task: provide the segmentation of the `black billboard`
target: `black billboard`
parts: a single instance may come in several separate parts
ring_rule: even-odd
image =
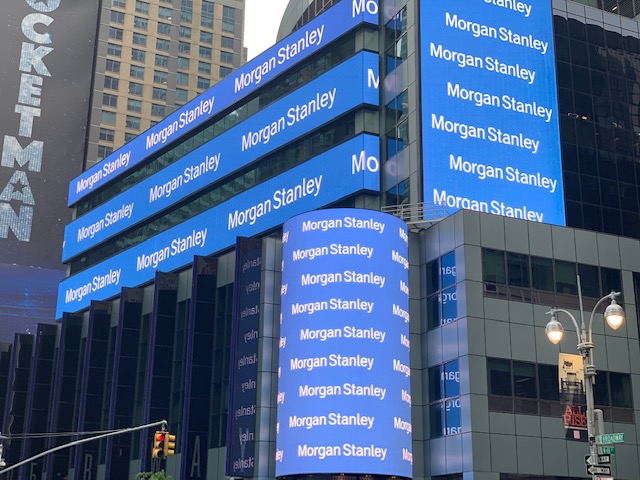
[[[99,7],[99,1],[73,0],[16,0],[3,5],[3,24],[0,30],[0,63],[0,82],[2,89],[0,100],[0,295],[0,341],[12,341],[14,332],[35,331],[35,323],[54,320],[55,296],[58,281],[64,277],[61,255],[64,226],[72,219],[66,197],[70,180],[82,172],[82,168],[88,119]]]

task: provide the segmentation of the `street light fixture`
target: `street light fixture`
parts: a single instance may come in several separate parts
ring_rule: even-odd
[[[594,318],[598,308],[605,300],[609,299],[611,303],[605,308],[604,316],[610,327],[614,330],[618,329],[624,321],[625,316],[623,308],[615,300],[621,293],[613,291],[599,300],[594,307],[590,315],[588,331],[584,319],[584,312],[580,281],[580,277],[578,274],[577,281],[581,322],[580,327],[574,316],[567,310],[553,307],[547,314],[552,316],[546,327],[545,332],[549,340],[555,344],[560,342],[564,333],[564,328],[557,318],[559,312],[565,313],[572,321],[575,327],[578,341],[577,348],[582,357],[585,382],[585,390],[587,414],[587,429],[591,458],[597,460],[597,451],[595,441],[596,435],[604,433],[597,431],[594,412],[594,391],[596,368],[593,362],[593,339],[592,330]]]

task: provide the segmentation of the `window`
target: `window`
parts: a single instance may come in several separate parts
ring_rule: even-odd
[[[451,252],[434,261],[428,263],[426,268],[427,284],[427,325],[428,329],[436,328],[453,322],[457,320],[457,287],[455,257],[455,252]],[[409,287],[405,285],[407,293]]]
[[[200,34],[200,41],[203,43],[213,44],[213,35],[211,32],[201,31]]]
[[[164,105],[152,104],[151,110],[151,114],[154,116],[164,117],[165,115],[166,108]]]
[[[114,112],[106,111],[102,111],[101,114],[101,124],[114,125],[115,125],[116,121],[116,113]]]
[[[105,128],[100,128],[99,133],[99,140],[103,141],[112,142],[114,141],[115,131],[111,129]]]
[[[462,433],[461,428],[460,372],[458,359],[429,369],[429,390],[431,438],[434,438]]]
[[[220,54],[220,60],[221,62],[230,63],[232,64],[233,62],[233,53],[224,51],[221,51]]]
[[[172,14],[173,10],[172,9],[167,7],[159,6],[158,9],[158,17],[161,19],[167,19],[171,20],[172,18]]]
[[[168,77],[168,73],[164,71],[160,71],[156,70],[154,72],[154,83],[166,84],[167,82]]]
[[[529,258],[527,255],[507,252],[507,272],[509,285],[526,288],[530,288],[529,263]]]
[[[184,22],[192,22],[193,8],[193,0],[182,0],[181,7],[181,21]]]
[[[126,143],[130,142],[131,141],[136,138],[137,138],[138,134],[134,133],[125,132],[124,136],[125,142]]]
[[[166,39],[163,39],[159,38],[157,39],[156,40],[156,50],[161,51],[169,51],[170,47],[170,41]]]
[[[214,11],[214,7],[213,3],[205,0],[203,0],[202,3],[201,26],[212,28],[213,26]]]
[[[483,281],[502,285],[506,284],[506,273],[504,252],[502,251],[487,249],[482,249],[482,256]]]
[[[176,77],[176,83],[179,85],[188,85],[189,83],[189,75],[186,73],[181,72],[177,72]]]
[[[576,263],[556,260],[554,262],[555,266],[556,282],[556,292],[564,294],[577,295]]]
[[[146,30],[148,29],[148,19],[141,17],[135,16],[134,19],[134,27],[139,29]]]
[[[119,45],[108,43],[107,48],[107,54],[113,56],[120,57],[122,52],[122,47]]]
[[[138,33],[134,32],[132,36],[132,42],[134,45],[147,46],[147,36],[146,34]]]
[[[212,48],[203,46],[199,46],[199,56],[202,58],[212,59]]]
[[[158,100],[166,100],[167,90],[163,88],[155,87],[154,85],[152,93],[152,98]]]
[[[136,0],[135,9],[136,12],[145,14],[149,14],[149,3],[141,0]]]
[[[200,89],[206,89],[210,87],[210,80],[207,78],[199,77],[198,75],[197,80],[197,88]]]
[[[190,39],[192,35],[192,30],[190,27],[184,26],[181,25],[179,28],[179,36],[182,38],[188,38]]]
[[[189,43],[185,42],[179,42],[178,47],[178,51],[181,53],[190,53],[191,46]]]
[[[126,128],[128,128],[138,130],[140,129],[140,118],[138,117],[127,115],[126,118]]]
[[[142,50],[136,49],[132,49],[131,54],[131,60],[134,61],[144,63],[146,58],[146,52]]]
[[[129,82],[129,88],[128,90],[129,94],[137,95],[142,96],[143,94],[143,84],[134,82]]]
[[[102,102],[103,106],[117,107],[117,99],[118,99],[117,95],[103,93]]]
[[[120,71],[120,67],[121,65],[119,61],[118,61],[107,59],[106,61],[105,70],[110,72],[119,73]]]
[[[163,35],[170,35],[171,33],[171,24],[164,23],[160,22],[158,22],[157,27],[157,33]]]
[[[111,3],[112,7],[125,8],[126,6],[126,0],[111,0]]]
[[[220,77],[223,78],[230,74],[232,71],[233,70],[229,67],[224,66],[220,66],[219,71]]]
[[[115,11],[112,10],[110,16],[111,22],[120,24],[124,24],[124,21],[125,15],[123,12]]]
[[[122,40],[123,38],[123,29],[118,28],[114,27],[109,27],[108,34],[109,39]]]
[[[169,64],[169,57],[165,55],[160,54],[156,54],[154,62],[155,62],[155,66],[168,68]]]
[[[142,110],[142,101],[133,99],[128,99],[127,104],[127,109],[130,111],[136,112],[140,113]]]
[[[553,277],[553,267],[552,260],[547,258],[537,257],[532,256],[531,259],[532,286],[534,289],[552,292],[555,291]]]
[[[211,64],[206,62],[199,61],[198,64],[198,72],[200,73],[207,74],[211,74]]]
[[[234,40],[232,37],[222,36],[221,39],[221,47],[224,48],[233,50],[234,48]]]
[[[190,65],[190,59],[188,58],[182,57],[178,57],[177,60],[177,68],[182,69],[189,69]]]
[[[511,361],[507,359],[487,358],[487,365],[489,388],[489,395],[512,396]]]
[[[176,100],[186,102],[188,99],[188,91],[183,89],[176,88]]]
[[[104,83],[104,88],[107,89],[117,90],[119,87],[119,79],[113,77],[105,76]]]
[[[103,159],[107,157],[112,153],[113,153],[113,147],[101,145],[98,146],[98,151],[97,156],[98,154],[98,159]]]
[[[223,6],[222,27],[222,31],[233,33],[235,30],[235,8],[226,6]]]
[[[139,79],[143,79],[145,70],[143,66],[135,65],[131,65],[130,68],[130,77]]]

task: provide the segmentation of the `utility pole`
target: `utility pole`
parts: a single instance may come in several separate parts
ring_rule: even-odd
[[[0,470],[0,476],[14,469],[54,452],[80,444],[108,437],[140,430],[153,427],[162,426],[163,430],[166,428],[168,422],[165,419],[157,422],[147,424],[139,426],[126,428],[87,438],[70,442],[50,449],[31,457],[21,461],[14,465]],[[6,464],[3,457],[2,459],[2,446],[0,443],[0,469]],[[7,437],[0,435],[0,440]]]

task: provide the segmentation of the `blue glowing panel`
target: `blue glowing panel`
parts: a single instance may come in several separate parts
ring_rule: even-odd
[[[378,105],[378,56],[368,52],[362,52],[228,131],[186,155],[182,158],[66,226],[62,257],[65,262],[143,220],[180,201],[261,157],[364,103]]]
[[[412,477],[411,423],[408,262],[408,240],[406,224],[396,217],[370,210],[333,209],[313,212],[298,216],[286,222],[283,228],[283,268],[281,294],[281,315],[276,453],[276,476],[307,474],[353,473]]]
[[[484,0],[454,2],[442,0],[421,0],[421,57],[424,202],[445,205],[448,213],[464,208],[546,223],[565,225],[552,23],[551,1],[545,0],[504,2]]]
[[[118,295],[122,286],[138,286],[153,279],[156,270],[168,272],[191,263],[194,255],[209,255],[234,244],[237,236],[253,236],[278,225],[294,215],[321,207],[363,190],[379,191],[379,138],[369,135],[361,135],[330,150],[213,208],[153,237],[61,282],[58,292],[56,318],[60,318],[63,312],[79,310],[88,306],[91,300],[102,300]]]
[[[289,69],[357,26],[365,22],[378,25],[378,9],[377,0],[347,0],[341,2],[238,69],[212,88],[185,105],[148,130],[72,181],[69,187],[68,204],[73,205],[86,196],[135,166],[146,158],[193,129],[248,95],[264,84]]]

